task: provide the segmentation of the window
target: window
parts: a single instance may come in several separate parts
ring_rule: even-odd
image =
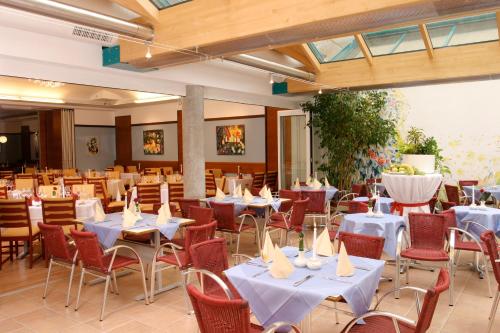
[[[159,10],[174,6],[180,4],[190,1],[191,0],[150,0]]]
[[[347,37],[343,37],[325,40],[309,43],[310,48],[320,63],[325,63],[338,61],[352,59],[362,58],[363,55],[354,37],[352,35]]]
[[[410,26],[401,28],[380,31],[367,33],[363,33],[362,35],[372,55],[377,56],[414,51],[423,50],[425,49],[425,45],[422,40],[418,26]]]

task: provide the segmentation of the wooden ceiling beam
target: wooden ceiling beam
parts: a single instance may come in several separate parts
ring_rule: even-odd
[[[141,16],[148,22],[154,25],[158,25],[160,22],[159,14],[159,10],[148,0],[111,0],[121,6]]]
[[[370,66],[373,65],[373,58],[371,53],[364,39],[361,34],[355,34],[354,36],[359,48],[360,48],[366,60]]]
[[[422,39],[425,45],[428,56],[432,59],[434,56],[434,50],[427,28],[425,24],[419,24],[419,28]]]
[[[275,49],[275,50],[292,58],[298,61],[304,65],[303,69],[310,72],[314,73],[318,73],[320,70],[320,65],[316,58],[312,53],[307,45],[301,44],[298,45],[283,47]]]

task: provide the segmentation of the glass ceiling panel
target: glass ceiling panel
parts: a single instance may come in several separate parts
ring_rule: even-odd
[[[176,5],[190,1],[192,0],[150,0],[159,10],[163,9]]]
[[[362,35],[372,55],[377,56],[423,50],[425,49],[425,45],[422,40],[418,26],[411,26],[400,28],[367,33],[363,33]]]
[[[320,63],[325,63],[338,61],[352,59],[362,58],[363,55],[354,37],[349,35],[348,37],[344,37],[325,40],[314,42],[308,44],[310,48]]]
[[[468,44],[484,42],[498,40],[499,38],[495,12],[481,15],[460,18],[443,21],[435,22],[427,24],[427,28],[434,48],[439,48],[443,47]]]

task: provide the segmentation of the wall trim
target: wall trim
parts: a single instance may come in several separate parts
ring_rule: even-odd
[[[177,124],[177,121],[165,121],[163,122],[159,122],[143,123],[131,124],[132,127],[137,126],[142,126],[155,125],[172,124]]]
[[[76,124],[73,126],[78,127],[84,127],[88,128],[92,127],[103,128],[115,128],[115,126],[113,125],[94,125],[80,124]]]
[[[205,121],[212,121],[229,120],[242,119],[261,118],[265,118],[265,114],[261,114],[263,115],[251,115],[243,116],[225,117],[207,118],[206,117]]]

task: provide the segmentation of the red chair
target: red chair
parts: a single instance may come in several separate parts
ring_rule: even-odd
[[[292,207],[289,213],[281,215],[284,217],[282,219],[272,220],[265,227],[263,231],[264,236],[267,229],[274,229],[280,231],[280,245],[282,241],[283,232],[285,232],[285,245],[288,241],[288,236],[289,232],[294,231],[296,227],[303,225],[307,208],[310,203],[309,197],[308,199],[302,200],[298,200],[294,202]]]
[[[368,195],[368,188],[367,184],[352,184],[351,187],[351,193],[354,193],[358,195],[356,196],[363,197],[367,197]]]
[[[187,218],[188,216],[189,208],[192,206],[200,207],[200,200],[198,199],[194,199],[180,198],[182,199],[178,199],[179,206],[180,208],[181,214],[183,218]]]
[[[63,230],[61,226],[44,224],[39,222],[38,226],[41,232],[43,244],[44,244],[45,255],[50,259],[43,297],[44,300],[47,295],[48,286],[53,264],[71,269],[67,291],[66,306],[67,308],[69,306],[70,296],[74,273],[77,262],[77,255],[78,253],[74,244],[68,243]]]
[[[445,184],[445,190],[447,197],[447,201],[453,203],[456,205],[466,204],[465,203],[466,196],[463,192],[461,196],[460,194],[461,190],[457,187],[459,186]]]
[[[232,235],[236,234],[237,236],[236,253],[239,254],[240,237],[242,232],[247,231],[254,230],[256,236],[259,252],[261,249],[259,229],[256,219],[251,214],[245,214],[235,217],[235,210],[234,203],[219,203],[212,200],[209,204],[214,210],[214,215],[217,222],[217,230],[223,233],[229,233],[231,236],[230,240],[232,246]],[[250,218],[252,224],[245,224],[246,218]],[[238,223],[236,220],[237,218],[242,220]]]
[[[152,263],[151,279],[150,301],[154,303],[156,274],[162,272],[163,270],[178,267],[183,273],[192,266],[192,259],[189,251],[191,246],[195,244],[209,240],[214,238],[215,231],[217,223],[215,221],[208,224],[200,226],[191,226],[186,228],[184,243],[183,247],[171,242],[163,244],[155,251]],[[187,275],[184,273],[183,283],[185,289],[187,282],[186,280]],[[171,251],[171,253],[163,254],[163,250],[168,247]],[[188,301],[186,297],[186,304]]]
[[[253,179],[252,182],[251,188],[262,188],[264,185],[265,172],[254,172],[252,176]]]
[[[352,193],[342,194],[343,192],[345,193],[345,191],[339,191],[338,197],[340,197],[336,203],[336,207],[335,212],[337,214],[344,213],[348,212],[350,202],[354,200],[354,198],[358,197],[357,193]]]
[[[309,203],[306,211],[306,215],[313,217],[314,222],[317,217],[326,220],[328,217],[326,195],[326,190],[302,190],[301,193],[302,200],[309,199]]]
[[[479,180],[459,180],[458,183],[461,189],[462,187],[462,190],[464,186],[477,186],[479,182],[477,181]]]
[[[288,199],[290,199],[286,201],[282,201],[278,212],[271,214],[270,219],[273,221],[283,220],[284,218],[284,214],[288,213],[292,207],[294,202],[301,199],[301,192],[299,191],[289,190],[285,190],[283,189],[279,191],[279,198]]]
[[[187,217],[196,221],[194,225],[204,225],[209,223],[213,220],[214,212],[212,208],[207,208],[194,206],[190,206],[188,210],[188,214]]]
[[[97,237],[96,233],[77,231],[71,228],[71,235],[75,242],[78,251],[78,255],[82,265],[80,280],[75,310],[77,311],[79,307],[79,302],[85,274],[87,273],[105,280],[105,285],[102,305],[100,315],[100,321],[104,320],[104,314],[107,298],[108,290],[110,286],[111,279],[113,279],[113,286],[111,287],[115,294],[118,294],[118,288],[116,278],[116,270],[124,268],[129,268],[133,265],[139,265],[142,276],[142,282],[145,298],[145,305],[149,304],[144,271],[142,260],[137,252],[133,248],[123,245],[118,245],[103,251],[100,246]],[[119,249],[128,250],[134,253],[134,257],[125,256],[117,254]]]
[[[339,232],[339,237],[338,248],[340,251],[340,244],[343,242],[345,246],[346,250],[349,255],[374,259],[380,259],[382,255],[385,239],[382,237],[365,235],[363,234],[357,234],[346,232]]]
[[[441,201],[441,206],[444,211],[449,210],[453,207],[456,206],[456,203],[452,202],[445,201]]]
[[[369,208],[367,203],[363,202],[354,201],[350,201],[348,204],[348,212],[349,214],[362,213],[367,213]]]
[[[485,246],[489,254],[491,264],[493,268],[494,275],[497,283],[497,288],[492,306],[489,317],[488,333],[492,332],[493,323],[494,323],[497,310],[500,299],[500,269],[499,246],[496,241],[495,235],[491,229],[481,234],[481,240]]]
[[[198,324],[201,333],[255,333],[260,332],[269,333],[274,332],[281,327],[291,327],[295,332],[300,333],[300,329],[289,323],[276,323],[265,329],[261,326],[254,324],[250,322],[250,309],[248,304],[245,300],[239,299],[234,299],[229,289],[218,277],[211,273],[206,271],[195,271],[198,273],[202,273],[215,280],[226,293],[226,299],[205,294],[192,284],[187,285],[187,290]]]
[[[434,287],[426,291],[420,288],[408,286],[390,292],[384,295],[376,305],[374,309],[357,318],[354,319],[344,328],[343,333],[385,333],[391,332],[412,333],[425,333],[429,328],[441,293],[448,289],[450,282],[450,277],[448,272],[443,267],[440,271],[436,284]],[[377,310],[379,305],[386,296],[393,292],[398,292],[401,291],[410,291],[416,294],[425,294],[422,306],[421,308],[418,296],[416,300],[416,306],[418,317],[417,321],[412,320],[399,315],[394,314]],[[365,324],[356,324],[360,320],[364,320]]]
[[[402,232],[398,238],[398,243],[396,257],[396,271],[395,288],[399,290],[400,284],[400,280],[399,273],[401,269],[401,260],[406,258],[406,283],[409,284],[409,261],[421,261],[444,262],[451,268],[453,264],[453,258],[449,256],[444,247],[447,227],[445,217],[441,215],[422,213],[409,213],[410,241],[406,248],[402,248]],[[453,283],[450,288],[450,305],[452,305],[453,295]],[[399,299],[399,292],[396,290],[395,296]]]

